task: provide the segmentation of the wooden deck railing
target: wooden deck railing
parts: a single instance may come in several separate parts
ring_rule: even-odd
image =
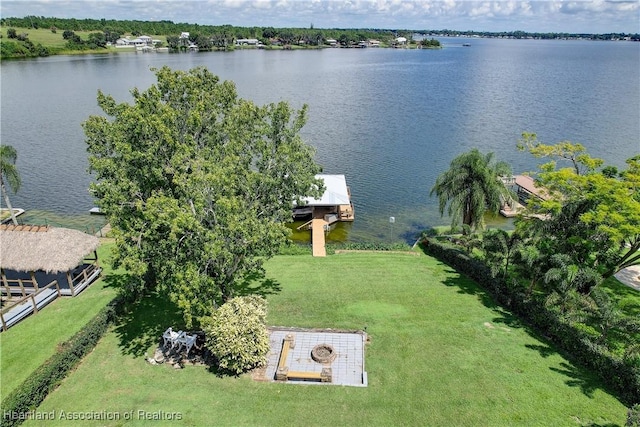
[[[2,324],[2,330],[6,331],[8,328],[5,321],[4,315],[13,308],[25,302],[30,299],[33,308],[33,312],[35,313],[39,312],[35,298],[45,290],[55,286],[57,294],[57,298],[61,296],[61,291],[57,279],[45,286],[40,288],[39,288],[37,292],[33,293],[22,298],[3,308],[0,312],[0,320]]]
[[[72,278],[72,282],[71,284],[72,288],[85,281],[99,268],[96,264],[88,264],[88,266],[81,271],[81,273]]]

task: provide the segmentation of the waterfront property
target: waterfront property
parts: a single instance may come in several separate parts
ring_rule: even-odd
[[[99,245],[99,238],[76,230],[43,226],[18,225],[1,225],[0,230],[0,271],[1,283],[0,290],[3,306],[0,316],[3,331],[29,314],[34,313],[59,296],[76,296],[100,275],[101,269],[98,263],[97,249]]]

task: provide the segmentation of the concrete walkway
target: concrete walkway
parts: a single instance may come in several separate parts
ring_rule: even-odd
[[[622,283],[630,287],[640,291],[640,265],[636,265],[625,268],[614,275]]]

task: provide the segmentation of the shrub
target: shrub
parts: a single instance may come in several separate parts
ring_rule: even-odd
[[[212,313],[210,317],[206,317],[201,321],[206,337],[206,346],[217,360],[219,369],[236,375],[266,364],[268,353],[270,349],[269,338],[265,323],[267,312],[265,299],[259,296],[245,296],[232,298]]]
[[[628,427],[640,427],[640,404],[636,404],[628,410],[627,420],[625,426]]]

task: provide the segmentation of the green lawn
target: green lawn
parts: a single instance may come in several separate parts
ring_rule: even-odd
[[[366,349],[366,367],[369,383],[367,388],[284,384],[252,381],[249,375],[233,378],[217,376],[201,366],[175,370],[167,366],[152,366],[144,361],[144,354],[151,351],[165,327],[179,324],[177,309],[158,297],[148,298],[121,324],[112,329],[85,360],[38,409],[41,413],[55,411],[56,421],[46,421],[46,425],[168,425],[272,426],[279,425],[390,426],[497,426],[534,425],[538,426],[623,425],[627,409],[604,389],[595,377],[568,362],[550,345],[536,337],[509,314],[498,308],[475,284],[430,257],[381,253],[349,253],[320,258],[305,256],[280,256],[268,262],[267,271],[276,281],[269,295],[269,325],[367,330],[372,340]],[[68,415],[113,417],[119,420],[78,421],[60,420],[61,411]],[[167,417],[179,412],[180,421],[149,421],[153,413]],[[24,425],[44,425],[33,420]]]
[[[110,249],[110,245],[102,245],[98,252],[99,258],[105,270],[101,279],[92,284],[76,297],[60,297],[48,305],[37,314],[30,316],[4,332],[0,333],[0,394],[4,397],[21,383],[40,365],[54,353],[58,344],[71,337],[83,326],[115,296],[116,290],[110,284],[110,271],[105,260]]]

